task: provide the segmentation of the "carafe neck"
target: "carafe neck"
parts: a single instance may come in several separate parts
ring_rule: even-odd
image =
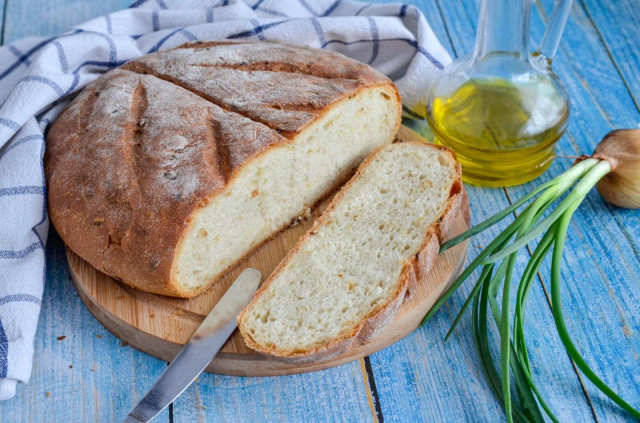
[[[529,18],[531,7],[531,0],[481,0],[481,6],[474,55],[475,60],[481,60],[489,55],[496,53],[504,53],[518,56],[522,60],[528,60],[529,54]]]

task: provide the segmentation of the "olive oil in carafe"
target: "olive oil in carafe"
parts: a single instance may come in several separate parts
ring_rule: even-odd
[[[546,76],[539,76],[517,83],[498,78],[468,80],[447,98],[435,98],[431,103],[428,115],[430,124],[436,136],[436,142],[451,148],[455,151],[463,169],[463,179],[468,183],[488,186],[508,186],[524,183],[540,175],[551,163],[550,159],[555,153],[555,143],[565,130],[569,115],[569,105],[567,99],[554,85],[554,81]]]

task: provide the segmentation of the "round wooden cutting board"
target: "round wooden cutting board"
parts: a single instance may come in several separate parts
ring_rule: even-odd
[[[162,360],[171,361],[180,350],[241,271],[247,267],[253,267],[261,271],[263,282],[280,261],[306,231],[329,203],[328,199],[314,209],[311,218],[282,232],[276,237],[263,245],[206,292],[192,299],[179,299],[143,292],[125,285],[98,271],[68,248],[67,253],[71,274],[80,297],[95,317],[111,332],[134,347]],[[389,324],[379,336],[369,342],[354,348],[331,360],[304,365],[293,365],[268,359],[247,348],[237,329],[205,371],[222,374],[248,376],[285,375],[319,370],[335,366],[367,356],[403,338],[415,329],[423,317],[449,284],[460,272],[465,263],[467,246],[466,242],[439,255],[426,283],[421,283],[412,299],[405,302],[393,322]],[[465,197],[463,208],[449,236],[455,236],[469,227],[469,208]],[[418,134],[402,126],[397,138],[402,141],[424,141]]]

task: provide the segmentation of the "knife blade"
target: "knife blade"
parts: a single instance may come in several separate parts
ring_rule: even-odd
[[[248,267],[238,277],[201,324],[188,342],[170,364],[146,395],[135,407],[123,421],[123,423],[137,423],[150,421],[177,398],[196,378],[207,366],[233,332],[237,325],[236,319],[242,309],[250,302],[260,282],[261,276],[259,271]]]

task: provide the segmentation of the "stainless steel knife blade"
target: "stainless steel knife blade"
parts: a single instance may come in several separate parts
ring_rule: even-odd
[[[134,423],[147,422],[151,420],[178,397],[195,379],[207,366],[233,332],[237,325],[236,318],[244,307],[250,302],[260,282],[261,276],[259,271],[248,267],[238,277],[191,337],[189,341],[171,363],[146,395],[136,406],[123,421],[123,423]]]

